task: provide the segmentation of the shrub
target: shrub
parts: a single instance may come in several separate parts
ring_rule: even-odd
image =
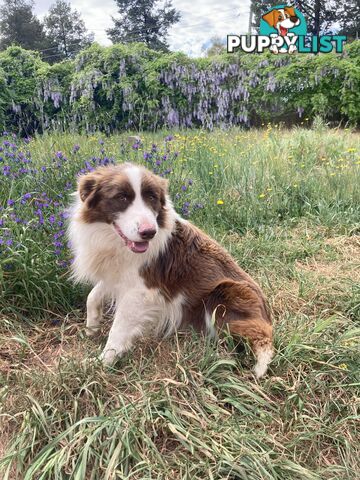
[[[68,129],[91,132],[100,130],[109,133],[116,130],[131,129],[152,130],[161,127],[203,127],[208,129],[238,125],[251,126],[270,121],[301,123],[304,118],[312,119],[317,115],[328,121],[348,121],[358,125],[360,116],[360,68],[358,51],[360,40],[347,46],[343,54],[275,56],[269,53],[258,55],[223,55],[210,58],[192,59],[181,53],[164,54],[150,50],[142,44],[116,45],[106,48],[95,44],[80,52],[74,60],[50,66],[39,59],[38,54],[13,46],[0,54],[0,81],[7,86],[0,96],[0,118],[5,115],[7,128],[27,133],[49,129],[62,130]]]

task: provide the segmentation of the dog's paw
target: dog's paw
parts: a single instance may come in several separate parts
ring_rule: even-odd
[[[85,330],[86,335],[89,337],[93,337],[97,336],[100,332],[101,331],[101,327],[86,327]]]
[[[107,349],[105,348],[99,356],[98,358],[104,366],[112,366],[115,362],[118,357],[119,359],[120,354],[114,349]]]

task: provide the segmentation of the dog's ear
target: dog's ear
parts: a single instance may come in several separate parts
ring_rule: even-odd
[[[160,197],[161,205],[164,206],[166,202],[166,196],[168,192],[168,180],[163,178],[161,178],[160,186],[161,190]]]
[[[297,16],[295,11],[294,7],[284,7],[284,11],[287,12],[290,16],[291,17]]]
[[[97,180],[94,175],[90,174],[82,176],[81,176],[78,181],[78,189],[80,197],[80,199],[84,202],[92,195],[93,195],[96,189],[97,184]]]
[[[269,11],[268,13],[262,16],[262,19],[268,23],[271,27],[275,27],[276,23],[277,25],[278,17],[278,13],[276,9]]]

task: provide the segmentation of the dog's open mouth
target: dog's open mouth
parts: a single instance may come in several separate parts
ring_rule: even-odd
[[[132,252],[137,253],[142,253],[146,252],[149,246],[149,241],[136,242],[131,240],[126,237],[118,226],[117,226],[114,222],[113,225],[118,235],[124,240],[126,245]]]
[[[280,25],[280,32],[281,36],[286,36],[287,34],[288,29],[283,27]]]

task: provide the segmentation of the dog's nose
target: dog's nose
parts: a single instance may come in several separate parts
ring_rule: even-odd
[[[290,19],[293,23],[295,23],[299,20],[297,16],[291,16]]]
[[[156,229],[152,228],[147,228],[145,229],[140,229],[139,232],[140,237],[144,240],[148,240],[152,239],[155,235],[156,233]]]

